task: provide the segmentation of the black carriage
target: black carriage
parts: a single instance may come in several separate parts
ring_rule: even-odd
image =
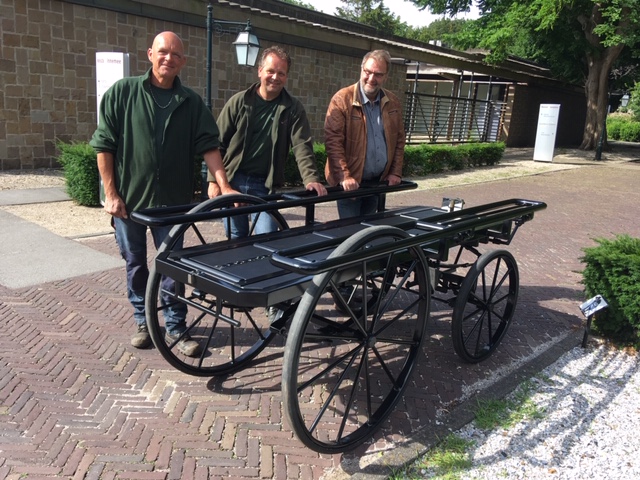
[[[452,335],[454,351],[467,362],[479,362],[491,355],[504,336],[513,317],[518,298],[519,278],[515,258],[504,248],[478,249],[481,244],[509,245],[519,226],[533,218],[534,212],[547,207],[543,202],[513,199],[457,210],[453,201],[442,207],[418,206],[387,210],[384,205],[384,195],[417,187],[405,181],[397,186],[376,186],[345,193],[338,187],[322,198],[307,192],[277,194],[264,199],[239,194],[219,197],[194,206],[144,210],[131,215],[137,221],[150,226],[175,225],[161,247],[151,269],[146,301],[148,327],[156,348],[171,365],[185,373],[200,376],[227,375],[245,367],[277,336],[286,338],[282,370],[283,407],[292,429],[307,447],[326,454],[347,451],[366,441],[389,415],[403,393],[420,356],[432,299],[452,306]],[[165,342],[162,310],[173,301],[188,306],[187,333],[201,344],[202,352],[196,359],[182,355],[173,343]],[[362,218],[316,222],[315,211],[336,199],[374,194],[380,196],[379,212]],[[250,216],[250,236],[243,238],[229,238],[229,223],[233,216]],[[277,226],[277,231],[254,236],[253,227],[267,214]],[[298,226],[290,227],[283,212],[304,212]],[[173,279],[178,287],[172,292],[163,288],[163,276]]]

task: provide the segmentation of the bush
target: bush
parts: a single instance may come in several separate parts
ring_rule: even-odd
[[[629,122],[622,125],[620,131],[620,140],[630,142],[640,142],[640,122]]]
[[[67,144],[60,142],[56,145],[61,153],[57,160],[63,168],[66,185],[66,192],[74,201],[80,205],[89,206],[96,206],[100,205],[99,191],[99,175],[97,165],[95,150],[87,142]]]
[[[620,140],[621,129],[623,124],[628,123],[626,119],[620,116],[615,116],[611,115],[607,117],[607,135],[610,140]]]
[[[403,177],[424,176],[449,170],[460,170],[472,167],[498,164],[506,148],[503,142],[493,143],[466,144],[455,146],[426,144],[416,145],[409,145],[405,147],[405,153],[403,171]]]
[[[610,140],[619,140],[631,142],[640,142],[640,122],[633,119],[632,115],[615,113],[607,116],[607,135]]]
[[[304,187],[294,155],[292,150],[290,150],[288,158],[285,164],[285,186],[290,187]],[[326,152],[324,144],[314,143],[313,147],[317,168],[321,178],[321,182],[325,182],[324,170],[326,162]]]
[[[640,344],[640,239],[636,239],[626,235],[619,235],[615,240],[596,239],[598,246],[584,249],[585,256],[580,259],[587,266],[582,273],[586,296],[590,298],[598,294],[602,295],[609,305],[608,309],[598,312],[594,318],[593,325],[594,330],[604,336],[623,343],[636,345]]]

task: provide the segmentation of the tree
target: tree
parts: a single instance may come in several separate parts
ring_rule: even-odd
[[[626,47],[635,53],[640,45],[640,0],[478,0],[477,4],[482,15],[475,25],[461,34],[467,44],[474,43],[491,51],[486,61],[497,63],[510,54],[517,54],[533,60],[545,60],[551,67],[552,72],[560,78],[571,81],[581,80],[585,88],[587,111],[581,149],[595,149],[601,134],[607,112],[610,73]],[[428,8],[432,13],[453,15],[470,10],[473,0],[410,0],[419,7]]]
[[[410,27],[405,23],[401,21],[399,17],[395,15],[384,5],[384,1],[376,0],[341,0],[345,7],[337,7],[336,12],[336,16],[345,19],[371,26],[386,34],[398,35],[405,36]]]
[[[440,40],[443,44],[452,48],[459,48],[458,42],[458,38],[464,30],[467,23],[472,20],[443,18],[435,20],[426,26],[417,28],[409,27],[408,31],[403,36],[408,38],[426,43]]]
[[[283,2],[302,7],[312,10],[316,10],[313,5],[310,4],[302,1],[294,0],[280,0],[283,1]]]

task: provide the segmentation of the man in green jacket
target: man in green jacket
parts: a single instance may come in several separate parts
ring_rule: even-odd
[[[264,50],[261,56],[258,73],[260,81],[244,91],[237,93],[226,103],[218,118],[221,143],[220,147],[227,176],[232,187],[244,194],[262,196],[275,192],[276,188],[284,183],[284,172],[289,150],[293,148],[293,153],[306,189],[315,191],[319,195],[325,195],[326,191],[317,169],[309,125],[305,110],[300,101],[290,95],[285,88],[291,63],[290,55],[277,45]],[[231,237],[244,237],[249,233],[248,218],[235,217],[231,223]],[[264,233],[277,229],[268,215],[260,215],[253,233]],[[213,198],[219,194],[219,187],[210,172],[208,195]]]
[[[209,169],[214,174],[222,193],[235,193],[227,181],[219,149],[219,133],[213,116],[200,97],[182,84],[177,76],[186,62],[183,43],[174,32],[162,32],[156,36],[147,53],[152,66],[144,75],[125,78],[115,83],[104,95],[101,101],[99,123],[90,143],[97,152],[97,162],[105,193],[104,208],[113,218],[116,241],[126,264],[128,298],[133,307],[137,330],[130,341],[135,348],[146,348],[152,345],[145,318],[145,294],[148,277],[146,227],[129,219],[129,213],[146,208],[187,204],[193,202],[194,156],[202,155]],[[185,333],[186,305],[180,304],[164,310],[167,341],[171,343],[177,341],[178,350],[188,356],[198,356],[201,347]],[[157,249],[172,227],[151,227],[151,233]],[[174,281],[164,278],[162,288],[174,291]]]

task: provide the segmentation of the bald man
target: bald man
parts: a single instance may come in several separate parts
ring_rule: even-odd
[[[178,76],[186,61],[183,41],[174,32],[162,32],[156,36],[147,54],[151,67],[144,75],[124,78],[115,83],[104,95],[101,101],[99,123],[90,143],[97,152],[97,161],[105,192],[104,210],[112,216],[117,244],[126,263],[128,299],[132,305],[136,329],[130,343],[137,348],[147,348],[152,344],[145,318],[145,293],[149,272],[147,266],[146,227],[129,219],[129,213],[146,208],[190,204],[193,200],[194,156],[202,155],[210,171],[214,174],[223,194],[235,192],[228,183],[219,149],[219,131],[213,116],[198,94],[183,85]],[[201,347],[185,333],[186,306],[182,304],[164,310],[167,341],[178,341],[177,347],[185,356],[198,356]],[[156,249],[160,246],[171,227],[151,227],[151,232]],[[173,280],[164,278],[163,289],[174,290]]]

